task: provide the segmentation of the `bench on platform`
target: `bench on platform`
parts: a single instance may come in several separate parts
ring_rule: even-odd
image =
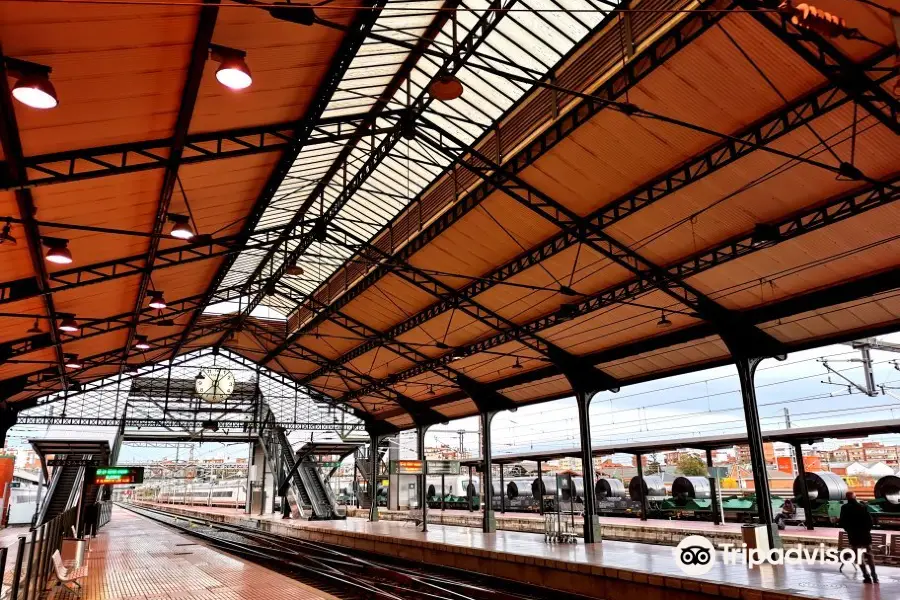
[[[875,563],[884,564],[890,561],[890,549],[887,542],[887,534],[883,533],[871,533],[872,542],[871,547],[871,552]],[[840,531],[838,539],[838,552],[844,549],[851,548],[846,531]],[[841,563],[840,571],[844,568],[844,563]],[[854,569],[856,569],[856,565],[853,563]]]
[[[87,565],[83,565],[75,568],[68,568],[64,566],[59,549],[52,554],[52,561],[54,566],[54,570],[57,580],[57,585],[61,584],[66,588],[73,591],[80,590],[82,585],[78,581],[87,577],[88,573]],[[70,587],[70,584],[74,584],[75,587]]]

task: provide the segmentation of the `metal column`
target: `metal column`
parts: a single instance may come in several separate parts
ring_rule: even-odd
[[[427,512],[428,508],[427,501],[427,485],[425,461],[425,435],[427,430],[427,426],[420,426],[416,428],[417,440],[417,458],[423,463],[423,473],[417,477],[419,482],[418,489],[419,502],[422,512],[422,517],[423,521],[422,528],[422,532],[427,532]]]
[[[544,511],[543,502],[543,495],[544,489],[542,475],[542,461],[538,460],[537,463],[537,476],[539,484],[537,492],[539,492],[537,500],[539,505],[539,514],[543,515]]]
[[[712,449],[706,449],[706,462],[709,473],[709,481],[711,497],[712,516],[714,524],[722,524],[724,521],[720,511],[718,491],[717,478],[713,476],[711,470],[713,466],[712,455]]]
[[[493,490],[492,489],[492,483],[491,438],[490,430],[494,412],[487,412],[480,415],[482,435],[483,483],[484,493],[483,502],[484,506],[483,519],[483,532],[488,533],[492,533],[496,532],[496,523],[492,503]]]
[[[252,483],[252,467],[254,462],[256,441],[252,441],[248,444],[249,451],[247,471],[246,494],[245,514],[249,515],[251,511]]]
[[[370,468],[369,494],[371,501],[369,520],[371,522],[377,522],[379,519],[377,503],[378,460],[378,447],[380,436],[374,433],[370,434]]]
[[[595,488],[589,413],[590,404],[595,394],[589,392],[577,391],[576,397],[579,421],[582,466],[584,487],[584,543],[592,543],[601,541],[599,518],[596,513]],[[572,501],[574,502],[574,487],[571,492]]]
[[[645,484],[643,476],[642,454],[636,454],[637,472],[639,483],[638,489],[640,498],[639,499],[641,507],[640,514],[640,520],[645,521],[647,520],[648,507],[647,502],[647,498],[645,492]]]
[[[473,468],[471,465],[468,467],[469,473],[469,480],[466,492],[468,508],[468,512],[473,512],[473,501],[474,493],[472,493],[473,483]]]
[[[766,526],[770,548],[777,548],[781,546],[779,537],[774,526],[770,492],[764,454],[764,449],[754,383],[755,372],[762,358],[737,358],[735,362],[740,380],[741,390],[754,483],[754,487],[760,524]]]
[[[500,510],[501,514],[505,514],[505,502],[506,498],[504,484],[504,464],[500,463],[499,467],[500,483]]]
[[[798,474],[800,482],[801,492],[801,504],[804,510],[805,516],[804,520],[808,530],[813,530],[814,528],[812,503],[809,497],[806,476],[805,465],[803,460],[802,447],[802,442],[796,442],[793,445],[797,463]]]

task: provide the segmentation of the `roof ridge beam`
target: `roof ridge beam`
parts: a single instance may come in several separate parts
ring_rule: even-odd
[[[681,50],[716,24],[725,15],[724,11],[697,11],[688,13],[670,28],[663,32],[604,82],[594,95],[612,100],[622,96]],[[591,119],[599,112],[609,107],[608,102],[590,102],[581,98],[575,98],[579,103],[570,110],[562,114],[506,163],[517,171],[523,170],[547,152],[574,130]],[[395,253],[402,258],[408,258],[480,204],[493,190],[485,183],[449,207]],[[332,309],[338,310],[356,298],[388,272],[388,268],[376,267],[350,288],[329,302],[329,308],[317,313],[312,308],[313,316],[291,335],[296,338],[306,334],[328,318]],[[716,4],[731,5],[731,0],[707,0],[703,6]],[[588,35],[585,43],[595,36]]]
[[[291,168],[298,155],[318,123],[346,71],[378,17],[387,0],[363,0],[363,7],[354,18],[351,32],[345,35],[338,50],[333,59],[330,66],[304,116],[296,121],[296,142],[289,151],[283,153],[277,165],[273,170],[245,222],[241,234],[242,238],[249,239],[262,217],[277,189]],[[207,289],[207,298],[212,299],[233,264],[236,257],[223,261]],[[180,352],[182,345],[186,344],[203,311],[196,311],[185,329],[181,343],[175,346],[173,356]]]
[[[500,9],[500,0],[492,0],[491,10],[486,10],[459,45],[459,56],[447,57],[429,81],[433,81],[440,73],[458,73],[466,60],[493,30],[498,22],[507,14],[507,9],[515,5],[519,0],[507,0],[504,9]],[[377,148],[371,150],[367,159],[356,171],[351,179],[320,217],[323,225],[332,222],[343,207],[381,163],[403,136],[399,128],[386,135]],[[408,81],[411,73],[449,17],[450,11],[439,11],[430,25],[425,36],[420,38],[396,72],[372,109],[373,118],[377,117],[390,101],[392,96],[404,81]],[[354,143],[347,143],[315,187],[307,196],[296,214],[296,219],[305,213],[322,194],[343,163],[346,172],[346,164],[356,146]],[[290,250],[277,268],[272,269],[266,279],[267,284],[281,278],[289,265],[295,262],[315,240],[315,235],[310,235]],[[407,111],[414,115],[422,113],[431,101],[426,84]],[[248,291],[277,252],[277,245],[259,263],[247,283]],[[257,292],[241,313],[241,319],[246,318],[261,303],[264,293]],[[455,9],[461,0],[445,0],[445,5]]]
[[[210,49],[219,9],[219,0],[203,0],[199,13],[199,17],[191,51],[185,82],[174,127],[174,136],[157,203],[157,208],[152,231],[154,235],[149,242],[149,248],[146,254],[145,267],[141,275],[132,313],[133,324],[128,333],[126,343],[122,351],[124,360],[135,339],[139,319],[148,289],[152,283],[152,274],[159,248],[160,236],[167,221],[167,215],[174,192],[181,159],[186,145],[186,141]]]

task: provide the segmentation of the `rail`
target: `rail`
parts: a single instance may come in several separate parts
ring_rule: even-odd
[[[62,549],[63,540],[68,536],[77,519],[77,508],[71,508],[33,530],[27,535],[19,536],[17,542],[7,547],[0,548],[0,573],[4,573],[0,585],[0,600],[39,600],[43,595],[52,572],[52,556],[55,551]],[[7,564],[11,559],[14,563],[11,570],[7,571]],[[109,507],[105,509],[108,520],[111,502]]]

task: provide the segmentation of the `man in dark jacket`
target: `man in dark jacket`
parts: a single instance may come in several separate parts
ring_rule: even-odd
[[[841,508],[840,519],[840,525],[847,533],[849,545],[856,550],[865,550],[863,560],[860,566],[862,571],[864,583],[878,583],[878,578],[875,569],[871,546],[872,542],[871,531],[873,527],[873,522],[866,506],[857,500],[854,492],[847,492],[846,497],[848,502]],[[866,567],[866,562],[871,570],[871,579]]]

